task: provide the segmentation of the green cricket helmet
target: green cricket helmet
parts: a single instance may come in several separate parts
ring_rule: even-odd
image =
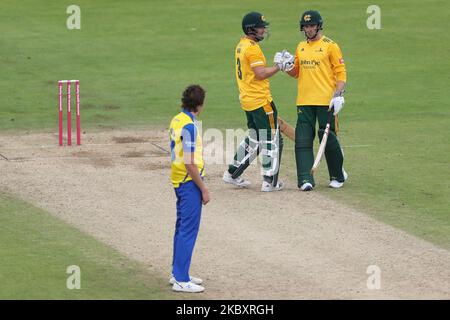
[[[257,33],[255,29],[257,28],[266,27],[270,24],[266,21],[265,17],[261,13],[255,12],[251,12],[247,14],[243,18],[242,22],[242,26],[243,32],[247,35],[251,35],[255,36],[258,41],[260,41],[264,39],[257,36],[256,35]]]
[[[318,29],[322,31],[323,21],[323,20],[319,12],[314,10],[309,10],[305,12],[304,12],[300,18],[300,30],[303,31],[304,27],[308,25],[318,25]]]

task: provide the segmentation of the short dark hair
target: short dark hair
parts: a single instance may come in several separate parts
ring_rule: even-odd
[[[190,85],[183,91],[181,102],[182,100],[182,105],[181,107],[186,109],[189,111],[197,112],[197,107],[203,105],[205,97],[206,92],[205,91],[201,86],[197,85]]]

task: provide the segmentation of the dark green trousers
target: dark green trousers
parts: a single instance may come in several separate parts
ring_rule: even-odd
[[[249,135],[241,143],[234,157],[233,163],[229,165],[228,171],[235,177],[239,176],[247,169],[250,164],[257,156],[262,151],[262,171],[267,173],[271,170],[273,160],[267,155],[272,151],[273,147],[272,144],[268,142],[274,139],[272,131],[276,128],[277,122],[277,110],[275,104],[272,102],[253,111],[245,111],[247,122],[247,126],[249,130]],[[279,138],[279,153],[278,157],[280,162],[283,143],[283,139],[280,133]],[[272,181],[272,174],[263,174],[263,175],[267,181]],[[247,158],[250,149],[257,150],[251,157]]]
[[[311,173],[311,169],[314,162],[313,142],[316,134],[316,119],[319,124],[318,137],[319,135],[319,144],[322,139],[326,125],[328,116],[328,106],[297,106],[298,117],[296,127],[296,132],[295,151],[298,183],[298,187],[307,182],[311,183],[314,187],[315,183],[314,178]],[[337,138],[336,129],[336,121],[335,116],[332,116],[330,131],[325,150],[325,154],[330,180],[336,180],[340,182],[344,182],[344,178],[342,170],[343,164],[343,155],[341,147]]]

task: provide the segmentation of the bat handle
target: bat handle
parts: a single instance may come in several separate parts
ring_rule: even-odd
[[[329,112],[328,117],[328,123],[330,123],[333,115],[334,113],[334,106],[333,106],[327,111]]]

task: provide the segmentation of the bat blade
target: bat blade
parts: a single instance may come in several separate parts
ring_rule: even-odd
[[[295,129],[284,120],[278,116],[278,122],[280,130],[280,131],[290,139],[293,141],[295,141]]]
[[[320,163],[324,153],[328,138],[331,125],[332,116],[334,111],[333,107],[329,112],[328,116],[327,123],[322,140],[313,165],[311,170],[311,174],[315,174],[314,173],[317,169]]]
[[[330,128],[330,124],[327,124],[321,143],[314,162],[313,166],[311,170],[311,173],[314,174],[320,163],[325,150],[326,145],[329,133]]]

